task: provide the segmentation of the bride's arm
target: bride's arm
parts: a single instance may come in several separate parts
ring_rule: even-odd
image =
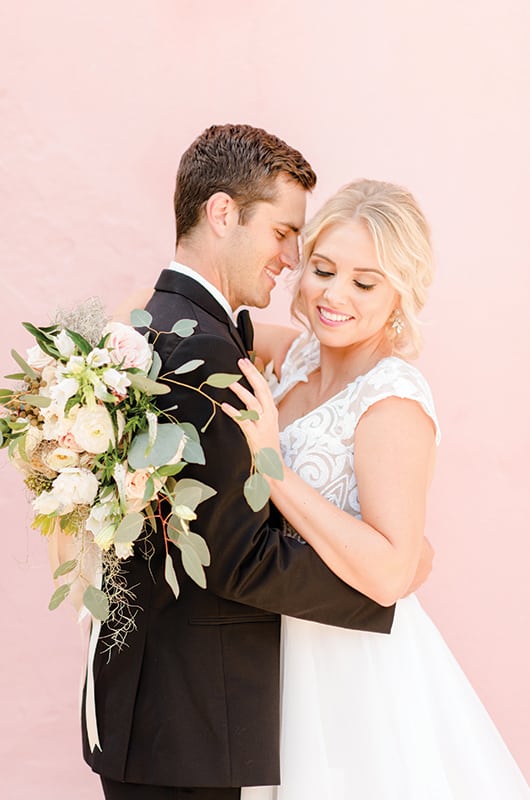
[[[425,517],[425,499],[434,461],[435,437],[433,422],[415,401],[389,398],[377,403],[364,414],[357,426],[355,436],[355,468],[363,519],[359,520],[334,505],[284,465],[284,480],[269,479],[272,500],[285,517],[319,554],[329,568],[347,583],[383,605],[390,605],[406,593],[415,574],[422,546]],[[261,413],[258,422],[246,421],[238,423],[248,438],[254,451],[264,447],[272,447],[279,452],[277,414],[265,381],[245,361],[240,366],[254,389],[256,397],[237,384],[231,388],[247,405]],[[238,413],[225,409],[232,417]]]

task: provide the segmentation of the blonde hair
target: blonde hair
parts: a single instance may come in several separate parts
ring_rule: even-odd
[[[418,316],[426,301],[427,291],[433,277],[432,250],[428,223],[412,194],[402,187],[394,184],[380,181],[360,179],[345,186],[329,199],[305,226],[302,232],[302,268],[297,276],[291,309],[294,316],[299,317],[303,314],[299,290],[302,272],[312,253],[318,237],[327,229],[334,225],[362,221],[372,235],[379,265],[392,286],[399,295],[399,314],[404,326],[400,334],[392,323],[396,317],[391,316],[388,322],[386,333],[393,346],[394,353],[412,358],[419,354],[422,341]]]

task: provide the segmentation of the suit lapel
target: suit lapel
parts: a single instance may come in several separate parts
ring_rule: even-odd
[[[155,286],[155,291],[169,292],[183,296],[211,316],[225,325],[230,336],[245,357],[248,353],[233,321],[224,309],[210,293],[207,289],[194,279],[170,269],[164,269],[159,277]]]

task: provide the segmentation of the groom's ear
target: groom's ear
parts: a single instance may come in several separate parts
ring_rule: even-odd
[[[215,234],[220,238],[224,238],[231,227],[238,222],[239,214],[239,208],[233,199],[225,192],[217,192],[210,196],[206,203],[205,212],[208,223]]]

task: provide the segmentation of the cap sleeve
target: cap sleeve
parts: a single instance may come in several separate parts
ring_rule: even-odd
[[[364,378],[357,386],[353,383],[351,405],[356,425],[364,413],[374,404],[389,397],[397,397],[418,402],[424,411],[433,421],[436,433],[436,445],[440,442],[441,434],[430,387],[421,372],[414,366],[397,357],[392,357],[381,360]]]

